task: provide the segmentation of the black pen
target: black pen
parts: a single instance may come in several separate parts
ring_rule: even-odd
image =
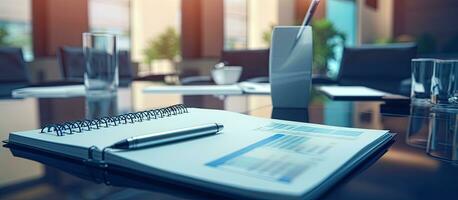
[[[122,149],[134,149],[174,142],[203,136],[207,136],[219,133],[224,127],[222,124],[217,123],[209,124],[186,128],[169,131],[150,134],[139,136],[131,137],[120,141],[111,146],[111,148]]]

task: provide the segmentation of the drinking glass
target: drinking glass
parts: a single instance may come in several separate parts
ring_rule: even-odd
[[[430,105],[431,93],[431,82],[433,74],[436,59],[424,58],[417,59],[412,59],[411,64],[412,69],[411,96],[411,100],[412,104],[417,105]]]
[[[118,85],[118,60],[117,39],[116,35],[104,33],[83,33],[83,44],[85,64],[85,68],[84,81],[87,95],[95,95],[107,93],[116,93]]]
[[[458,60],[437,60],[434,70],[431,86],[431,100],[433,104],[438,105],[453,107],[458,107],[458,89],[457,85],[458,83],[456,79],[458,78]]]

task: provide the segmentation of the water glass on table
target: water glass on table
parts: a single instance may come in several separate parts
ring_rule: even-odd
[[[431,102],[435,105],[439,105],[452,108],[458,108],[458,80],[456,80],[458,77],[458,60],[437,60],[435,66],[431,83]]]
[[[431,106],[431,83],[434,69],[436,61],[436,59],[426,58],[419,58],[417,59],[412,59],[411,65],[412,69],[411,86],[411,101],[413,105],[422,106]]]
[[[87,95],[96,95],[110,93],[116,93],[119,82],[118,73],[118,58],[117,39],[116,35],[104,33],[83,33],[83,44],[85,64],[85,68],[84,81]]]

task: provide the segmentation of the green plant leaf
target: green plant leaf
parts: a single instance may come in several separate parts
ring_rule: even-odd
[[[150,63],[154,60],[159,59],[165,59],[173,61],[180,53],[180,39],[178,34],[174,28],[168,27],[165,31],[152,40],[149,41],[144,51],[145,59],[146,63]]]

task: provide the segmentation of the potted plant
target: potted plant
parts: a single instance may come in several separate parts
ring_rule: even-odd
[[[313,48],[314,52],[313,61],[313,72],[316,74],[325,75],[328,71],[328,60],[336,60],[336,57],[334,49],[339,46],[343,46],[345,41],[345,35],[342,33],[336,30],[332,23],[329,20],[323,19],[313,21],[312,25],[313,29]]]
[[[170,61],[176,72],[178,73],[178,69],[175,67],[177,66],[176,62],[177,58],[180,54],[180,39],[178,34],[174,28],[168,27],[165,31],[152,40],[148,42],[146,49],[144,51],[145,58],[145,62],[150,65],[155,60],[164,59]]]
[[[1,27],[0,28],[0,47],[7,46],[9,46],[9,42],[8,44],[6,37],[7,38],[9,34],[8,33],[6,29],[7,28]]]

